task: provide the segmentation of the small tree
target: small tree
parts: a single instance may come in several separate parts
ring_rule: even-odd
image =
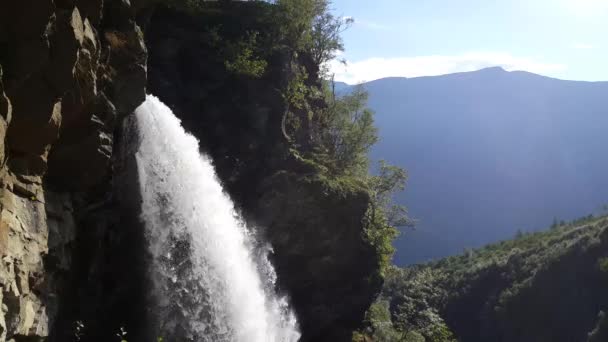
[[[295,51],[304,51],[310,48],[312,36],[312,24],[315,17],[321,15],[323,10],[327,8],[327,0],[276,0],[277,10],[276,19],[278,23],[279,32],[278,33],[283,46]]]
[[[407,216],[407,210],[404,206],[395,204],[392,197],[397,192],[404,191],[407,178],[407,174],[404,169],[387,163],[383,159],[379,163],[379,171],[377,176],[372,176],[371,182],[373,194],[373,200],[376,205],[384,209],[386,216],[389,225],[399,227],[412,226],[414,222]]]
[[[405,170],[382,161],[381,160],[378,175],[370,177],[369,183],[371,190],[372,200],[366,216],[367,222],[366,234],[371,243],[375,246],[378,252],[382,271],[387,269],[390,264],[392,256],[395,250],[392,244],[393,240],[399,235],[399,231],[396,227],[413,226],[413,223],[407,215],[407,209],[403,206],[392,203],[393,193],[404,190],[407,177]]]
[[[333,16],[328,9],[329,4],[325,2],[320,9],[319,13],[314,18],[311,32],[310,51],[313,61],[321,67],[321,76],[326,76],[328,72],[326,63],[336,58],[337,52],[345,50],[341,35],[355,20],[351,18],[342,18]]]
[[[366,313],[365,322],[368,327],[367,333],[371,336],[373,341],[382,342],[403,341],[403,334],[395,330],[392,323],[388,300],[379,300],[372,304]]]
[[[276,2],[279,13],[278,18],[280,30],[279,34],[286,46],[290,46],[296,51],[306,52],[310,54],[314,63],[320,67],[329,61],[335,58],[338,51],[343,51],[344,47],[341,34],[345,30],[355,21],[351,18],[343,18],[334,16],[330,10],[330,6],[331,2],[327,0],[279,0]]]
[[[358,175],[366,175],[369,164],[367,154],[372,145],[376,143],[378,139],[377,129],[374,125],[373,112],[366,107],[368,96],[367,92],[361,87],[356,87],[352,93],[335,100],[323,114],[323,118],[326,122],[323,139],[330,155],[334,161],[334,171]]]
[[[246,37],[234,43],[230,42],[226,43],[226,48],[224,53],[226,57],[226,61],[224,63],[227,70],[235,74],[244,75],[254,78],[258,78],[262,76],[267,66],[267,62],[264,60],[256,56],[255,48],[258,44],[258,32],[247,32]]]

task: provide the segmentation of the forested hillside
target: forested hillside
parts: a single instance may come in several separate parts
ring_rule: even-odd
[[[424,265],[393,269],[388,275],[382,294],[368,313],[368,333],[379,341],[488,342],[536,342],[543,341],[562,342],[573,341],[590,342],[605,341],[607,331],[604,311],[608,309],[608,218],[589,216],[569,223],[555,224],[546,231],[528,234],[520,233],[516,238],[500,242]]]

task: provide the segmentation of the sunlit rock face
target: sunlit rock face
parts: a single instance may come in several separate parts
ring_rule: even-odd
[[[83,224],[99,211],[107,197],[116,123],[143,101],[145,94],[146,52],[141,31],[136,24],[128,1],[101,1],[30,0],[26,1],[5,1],[0,4],[0,299],[0,341],[47,341],[56,324],[66,331],[71,329],[72,322],[63,323],[57,318],[65,316],[67,320],[84,320],[81,314],[67,314],[69,305],[64,303],[66,297],[77,298],[77,293],[66,294],[74,278],[76,239],[85,239],[86,235],[79,234]],[[87,247],[93,252],[100,245],[98,241]]]

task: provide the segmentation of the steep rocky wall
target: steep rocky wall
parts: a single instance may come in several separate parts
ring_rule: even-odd
[[[107,226],[96,229],[85,224],[111,202],[111,164],[116,126],[123,116],[129,113],[145,98],[146,52],[141,31],[134,22],[134,11],[127,0],[25,0],[21,1],[4,1],[0,3],[0,296],[0,341],[45,341],[66,306],[64,299],[74,295],[65,292],[75,277],[71,272],[76,262],[86,263],[93,259],[74,260],[76,240],[85,241],[95,230],[103,240],[109,235]],[[94,255],[103,244],[95,239],[84,248]],[[62,328],[69,329],[70,323],[61,323]],[[67,339],[58,337],[59,342]]]

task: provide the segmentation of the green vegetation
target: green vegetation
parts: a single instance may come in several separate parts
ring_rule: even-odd
[[[595,329],[589,333],[589,322],[596,322],[595,314],[589,307],[608,307],[608,298],[603,294],[608,282],[608,218],[587,216],[541,232],[527,233],[522,232],[513,240],[503,241],[427,264],[403,268],[392,267],[387,274],[382,295],[369,311],[366,332],[369,337],[390,330],[403,335],[414,331],[423,336],[425,341],[456,341],[453,332],[465,342],[500,340],[527,341],[558,341],[581,340],[589,334],[589,341],[604,341],[608,325],[603,314],[599,315]],[[390,321],[386,321],[386,312],[378,316],[379,308],[386,308],[390,313]],[[570,321],[567,327],[556,324],[562,319]],[[585,297],[580,296],[580,288],[585,288]],[[537,322],[530,326],[529,321]]]
[[[257,42],[258,32],[248,32],[245,38],[233,43],[234,42],[227,42],[225,55],[226,57],[225,66],[228,71],[236,74],[245,75],[254,78],[260,78],[264,73],[268,63],[255,54],[255,49]]]
[[[378,265],[378,277],[383,277],[390,268],[392,256],[394,252],[393,241],[399,234],[398,227],[412,225],[405,208],[393,204],[391,195],[404,189],[407,175],[403,169],[381,162],[375,171],[370,173],[369,149],[378,141],[378,131],[374,123],[374,113],[367,106],[368,93],[361,87],[357,87],[347,94],[336,94],[327,69],[327,63],[336,57],[336,52],[344,49],[340,35],[353,21],[334,17],[329,11],[330,2],[326,0],[278,0],[280,24],[277,48],[292,54],[291,76],[281,92],[286,108],[282,123],[283,135],[290,144],[293,156],[313,172],[313,178],[322,182],[329,193],[355,194],[362,191],[368,194],[368,207],[363,222],[365,239],[374,248]],[[353,341],[421,341],[422,335],[414,331],[400,331],[393,329],[388,304],[384,302],[371,307],[366,318],[371,331],[357,332],[353,335]],[[451,335],[445,325],[430,333],[433,342],[450,341]]]
[[[338,18],[330,14],[330,0],[276,0],[277,10],[277,19],[279,23],[278,35],[283,46],[290,48],[294,53],[304,53],[310,56],[314,65],[323,67],[325,63],[334,59],[338,51],[342,51],[344,47],[340,34],[352,24],[353,20]]]
[[[413,224],[407,215],[406,207],[392,203],[392,193],[404,190],[407,176],[403,169],[380,161],[378,174],[369,178],[368,183],[372,191],[372,201],[366,217],[367,218],[366,231],[367,237],[378,250],[382,271],[387,270],[391,263],[391,258],[395,250],[392,243],[399,233],[397,227],[412,226]]]
[[[378,141],[378,133],[373,121],[373,112],[366,107],[367,93],[360,87],[352,92],[333,102],[322,114],[326,124],[321,132],[322,145],[325,149],[325,153],[331,157],[327,162],[332,171],[337,174],[342,173],[356,176],[367,174],[369,163],[367,154],[371,146]]]
[[[603,257],[598,260],[598,266],[600,271],[604,273],[608,273],[608,257]]]
[[[404,170],[381,162],[376,174],[370,174],[369,148],[378,141],[378,131],[374,124],[374,114],[367,106],[367,92],[361,87],[341,96],[334,93],[326,67],[327,63],[336,57],[336,53],[344,49],[340,34],[353,22],[332,15],[329,10],[330,2],[326,0],[277,0],[274,17],[278,19],[278,28],[274,33],[275,50],[292,56],[290,77],[281,91],[286,110],[282,122],[283,135],[292,146],[291,151],[296,158],[316,172],[315,177],[327,183],[330,188],[342,187],[364,189],[369,193],[370,203],[364,223],[366,238],[377,251],[380,273],[388,268],[394,249],[391,243],[398,234],[397,227],[411,224],[404,207],[392,205],[392,193],[405,189],[406,174]]]

